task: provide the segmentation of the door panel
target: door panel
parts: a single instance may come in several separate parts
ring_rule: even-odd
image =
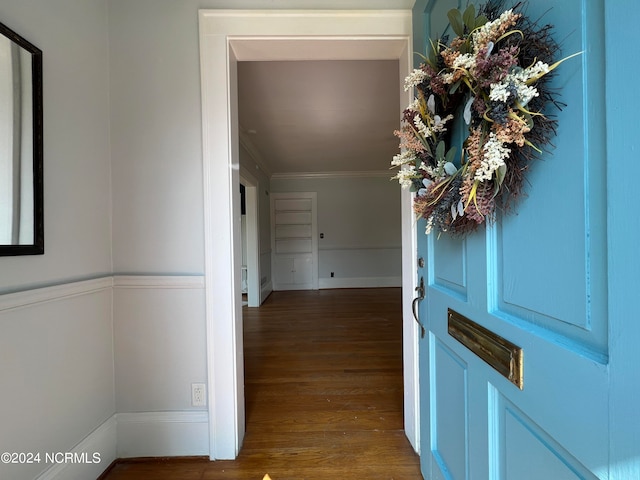
[[[418,255],[427,261],[417,272],[426,282],[426,298],[420,303],[419,317],[428,331],[420,341],[421,451],[423,478],[514,480],[541,479],[608,478],[608,396],[607,235],[604,133],[603,102],[604,54],[601,42],[604,18],[602,0],[531,1],[525,9],[529,18],[554,25],[556,38],[562,45],[562,56],[583,50],[585,54],[562,65],[552,83],[567,106],[557,113],[558,129],[553,148],[532,165],[528,173],[527,197],[518,202],[517,213],[499,218],[463,240],[424,234],[424,222],[418,224]],[[455,311],[524,349],[524,386],[522,391],[448,333],[448,308]],[[413,22],[439,33],[445,30],[449,5],[433,0],[416,2],[415,14],[423,16],[424,22]]]
[[[583,466],[553,438],[543,430],[517,407],[502,396],[495,387],[490,386],[491,407],[496,413],[495,420],[496,429],[492,438],[495,442],[495,450],[501,454],[495,456],[497,462],[491,465],[491,478],[538,479],[595,479],[596,477]],[[510,439],[507,444],[503,439]],[[536,468],[531,467],[536,464]]]
[[[313,265],[312,260],[310,256],[302,256],[294,259],[294,283],[297,285],[311,285],[312,281],[312,269]]]
[[[537,436],[535,426],[523,420],[521,416],[514,416],[514,411],[506,410],[505,415],[505,430],[504,437],[510,439],[509,445],[505,445],[504,461],[506,478],[529,479],[549,478],[558,479],[581,479],[571,464],[567,454],[561,449],[556,449],[550,445],[551,438],[544,434]],[[532,463],[539,466],[534,471],[531,467]]]
[[[431,359],[432,371],[431,379],[434,384],[431,390],[433,394],[431,401],[433,412],[433,453],[440,470],[448,476],[455,478],[465,478],[468,470],[467,446],[468,442],[467,367],[466,362],[438,340],[435,336],[431,335],[429,339],[433,358]]]
[[[462,239],[447,237],[442,237],[436,241],[431,241],[430,256],[430,267],[429,272],[430,282],[433,286],[449,292],[453,295],[465,299],[467,294],[466,249],[466,242]]]

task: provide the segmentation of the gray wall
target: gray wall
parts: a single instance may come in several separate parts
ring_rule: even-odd
[[[109,83],[107,12],[106,0],[3,0],[0,4],[0,21],[43,50],[44,90],[44,162],[45,256],[0,258],[0,293],[42,285],[107,274],[111,272],[111,206],[109,120]]]
[[[108,275],[112,272],[111,241],[111,188],[109,122],[109,74],[107,0],[3,0],[0,4],[0,21],[43,50],[44,100],[44,167],[45,255],[22,257],[0,257],[0,293],[19,292],[0,296],[0,425],[0,451],[17,452],[67,452],[115,413],[111,292],[108,283],[76,286],[74,281]],[[50,466],[43,461],[27,465],[0,464],[0,478],[32,479]],[[82,476],[93,479],[110,463],[115,452],[109,448],[100,451],[105,464],[81,467]],[[55,288],[30,290],[44,285],[59,285]]]
[[[206,359],[203,288],[185,278],[204,274],[203,205],[199,53],[197,13],[199,8],[300,8],[296,1],[224,0],[3,0],[0,4],[0,20],[44,50],[45,256],[0,257],[0,298],[0,425],[0,451],[68,451],[117,414],[194,411],[190,404],[190,383],[205,381]],[[316,0],[304,3],[305,8],[353,7],[394,8],[413,2]],[[0,466],[0,478],[31,479],[50,465]],[[117,441],[134,449],[120,452],[102,449],[106,464],[118,454],[141,455],[134,431],[130,438]],[[268,256],[269,242],[261,238],[261,253]],[[98,278],[106,281],[95,285],[84,281]],[[92,472],[83,471],[81,478],[97,477]],[[205,425],[202,435],[205,448],[208,440]],[[117,279],[124,274],[138,280]],[[198,449],[181,454],[203,454]],[[114,273],[116,288],[109,284]],[[269,217],[261,215],[261,226]]]
[[[401,236],[400,189],[396,182],[390,182],[390,176],[309,178],[271,179],[272,192],[317,192],[318,232],[324,234],[324,238],[319,239],[319,279],[321,288],[340,287],[386,286],[401,284]],[[332,280],[330,272],[335,274]]]

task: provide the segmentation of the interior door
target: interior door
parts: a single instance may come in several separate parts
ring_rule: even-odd
[[[537,0],[526,5],[527,17],[552,25],[563,55],[584,51],[582,56],[561,66],[553,83],[567,106],[557,113],[558,127],[553,149],[529,169],[527,197],[519,202],[516,214],[497,218],[495,222],[464,239],[424,234],[424,224],[417,227],[418,256],[424,258],[424,266],[417,269],[425,284],[424,300],[419,302],[419,317],[426,330],[420,342],[421,454],[424,479],[496,479],[519,480],[608,478],[609,448],[607,270],[606,168],[604,104],[603,0]],[[461,342],[456,335],[456,321],[469,326],[471,321],[522,350],[522,385],[519,386]],[[415,38],[422,43],[416,50],[424,52],[425,38],[442,33],[447,23],[446,11],[463,3],[455,0],[418,0],[414,12]]]

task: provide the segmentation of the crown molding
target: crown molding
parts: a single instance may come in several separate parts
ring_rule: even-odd
[[[391,178],[392,174],[387,170],[381,171],[345,171],[323,172],[300,172],[276,173],[271,176],[271,180],[309,179],[343,178]]]
[[[270,169],[266,166],[263,158],[259,151],[255,146],[250,139],[248,134],[244,130],[240,125],[238,138],[240,145],[245,149],[251,159],[256,164],[256,168],[260,170],[269,178],[272,176]]]

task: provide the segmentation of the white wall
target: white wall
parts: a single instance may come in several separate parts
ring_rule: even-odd
[[[317,192],[318,214],[318,232],[324,234],[324,238],[319,239],[319,272],[320,288],[401,286],[401,236],[400,191],[395,183],[385,176],[344,177],[337,176],[319,177],[303,177],[296,178],[272,178],[271,184],[273,192]],[[334,271],[334,277],[329,276]]]
[[[60,473],[57,478],[95,478],[115,457],[113,429],[103,427],[115,413],[111,300],[110,280],[86,283],[77,281],[111,274],[111,200],[110,169],[107,0],[5,0],[0,3],[0,20],[43,50],[44,102],[44,169],[45,255],[23,257],[0,257],[0,404],[0,451],[18,452],[69,452],[83,445],[101,455],[101,464],[63,466],[44,462],[25,465],[0,464],[0,477],[14,480],[31,479],[51,467]],[[58,286],[32,290],[46,285]]]

